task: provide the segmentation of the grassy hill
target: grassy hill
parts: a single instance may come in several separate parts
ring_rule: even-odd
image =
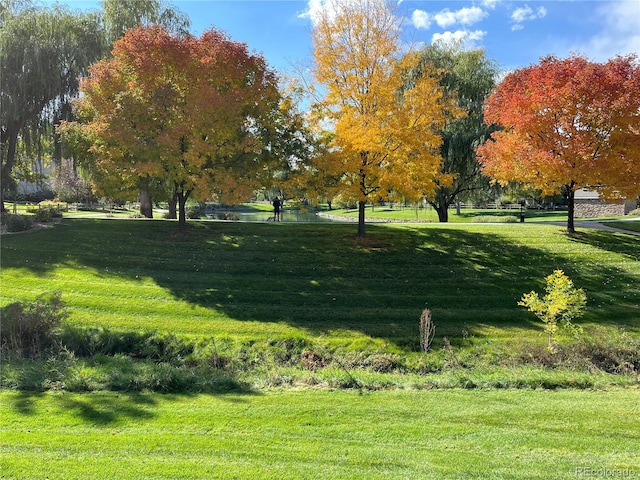
[[[0,304],[38,302],[38,295],[59,291],[70,316],[55,330],[52,348],[33,359],[2,354],[0,475],[7,478],[128,479],[167,478],[431,478],[544,479],[602,475],[637,475],[638,385],[640,330],[640,238],[590,229],[570,238],[554,225],[369,225],[367,239],[356,240],[354,225],[193,222],[181,233],[175,222],[76,218],[39,231],[1,237]],[[516,304],[524,291],[542,291],[544,277],[560,267],[588,294],[587,314],[579,320],[585,331],[578,339],[562,334],[555,354],[548,351],[541,322]],[[419,317],[425,307],[430,308],[437,328],[432,350],[425,354],[419,350]]]
[[[542,368],[564,364],[574,372],[578,360],[564,357],[570,350],[595,348],[610,349],[612,341],[633,346],[640,331],[640,239],[627,235],[588,229],[573,238],[554,225],[369,225],[367,239],[356,239],[353,225],[325,224],[263,224],[224,222],[190,222],[184,233],[173,222],[103,219],[65,219],[61,224],[36,232],[2,237],[2,303],[33,300],[40,294],[59,290],[70,312],[65,340],[69,347],[83,335],[93,335],[94,353],[124,353],[133,358],[158,355],[126,351],[112,343],[159,342],[198,362],[207,354],[222,357],[234,374],[251,372],[250,383],[266,372],[255,372],[271,362],[272,367],[302,369],[285,382],[322,382],[330,364],[351,383],[360,368],[382,374],[414,374],[424,383],[424,373],[447,374],[447,367]],[[542,291],[544,276],[560,268],[588,295],[587,313],[579,322],[587,330],[587,343],[561,337],[567,351],[556,357],[545,352],[545,338],[540,321],[516,304],[525,291]],[[430,308],[436,329],[432,352],[425,356],[419,349],[419,319],[423,308]],[[460,383],[450,378],[444,385]]]

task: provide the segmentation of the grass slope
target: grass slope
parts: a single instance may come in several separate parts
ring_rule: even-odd
[[[0,474],[3,478],[128,479],[199,479],[203,478],[302,479],[472,478],[479,479],[557,479],[587,476],[639,476],[640,414],[637,388],[604,392],[582,391],[463,390],[374,392],[290,390],[247,395],[193,396],[145,394],[54,394],[0,393],[0,438]]]
[[[516,304],[524,291],[542,290],[544,277],[559,267],[588,293],[588,309],[584,324],[622,325],[636,331],[640,330],[640,237],[590,230],[575,238],[564,235],[559,227],[527,224],[509,225],[368,226],[368,238],[358,242],[352,225],[287,225],[205,222],[190,223],[186,233],[180,233],[174,222],[156,221],[71,219],[46,230],[2,237],[1,304],[19,300],[32,300],[40,293],[59,290],[70,307],[72,323],[165,331],[183,334],[220,336],[241,339],[296,337],[323,338],[329,344],[357,348],[368,346],[396,351],[415,351],[418,344],[418,321],[422,308],[431,308],[439,336],[503,339],[541,334],[540,322]]]
[[[357,241],[353,225],[291,225],[190,222],[186,233],[179,233],[174,222],[121,220],[65,219],[61,224],[38,231],[2,237],[1,304],[35,299],[38,294],[59,290],[69,307],[72,325],[140,331],[152,329],[191,337],[214,336],[221,351],[241,344],[244,354],[264,361],[250,345],[313,344],[358,355],[369,351],[424,358],[418,351],[418,320],[423,307],[431,307],[437,327],[436,351],[426,356],[439,355],[447,335],[461,358],[464,345],[507,348],[525,337],[545,345],[541,325],[516,303],[524,291],[543,289],[543,276],[560,267],[588,294],[589,306],[582,325],[600,325],[607,332],[620,326],[637,335],[640,330],[640,239],[628,235],[591,230],[573,238],[564,235],[559,227],[534,225],[404,225],[368,226],[368,239]],[[637,388],[598,390],[424,390],[411,388],[430,376],[431,386],[518,385],[519,376],[541,375],[540,386],[545,386],[548,372],[504,368],[494,372],[495,381],[474,370],[456,368],[431,375],[410,374],[402,389],[390,378],[395,373],[351,372],[379,390],[271,389],[274,374],[294,377],[298,373],[264,367],[248,382],[213,368],[204,381],[215,384],[210,395],[113,392],[88,393],[0,391],[0,477],[20,479],[53,478],[77,479],[316,478],[420,478],[551,479],[638,472],[639,397]],[[70,357],[25,364],[24,370],[45,377],[45,388],[65,390],[64,381],[74,381],[82,387],[102,374],[105,388],[143,379],[164,384],[163,373],[172,378],[171,364],[138,361],[122,355],[96,358],[94,366]],[[326,385],[348,384],[347,372],[335,367],[306,373]],[[565,385],[601,377],[603,386],[614,384],[604,375],[563,371]],[[3,363],[4,382],[23,366],[18,362]]]

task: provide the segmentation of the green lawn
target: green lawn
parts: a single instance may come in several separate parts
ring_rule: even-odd
[[[542,290],[544,277],[559,267],[588,295],[587,315],[578,323],[607,339],[637,338],[640,328],[640,237],[588,229],[571,238],[555,225],[513,224],[489,225],[368,225],[367,239],[357,240],[353,224],[258,224],[227,222],[189,222],[186,232],[179,232],[176,221],[66,218],[60,224],[33,232],[1,236],[0,304],[33,300],[40,294],[59,290],[70,311],[69,324],[75,328],[101,327],[133,336],[152,330],[189,339],[213,339],[217,352],[231,359],[225,368],[210,366],[192,374],[188,363],[142,360],[123,354],[82,358],[64,351],[55,357],[33,361],[3,361],[0,400],[0,478],[426,478],[549,479],[577,477],[579,472],[638,471],[639,394],[637,374],[605,373],[587,366],[552,367],[503,362],[528,343],[544,353],[545,337],[540,322],[516,304],[523,292]],[[427,356],[419,352],[418,321],[423,308],[430,307],[437,327],[433,350]],[[300,368],[301,351],[307,349],[341,360],[324,368]],[[182,392],[158,395],[150,390]]]
[[[352,226],[335,225],[319,226],[191,223],[188,236],[179,234],[173,223],[105,220],[67,220],[51,229],[3,238],[2,301],[32,299],[40,293],[59,289],[72,309],[72,321],[126,327],[170,329],[177,332],[263,336],[300,331],[317,335],[351,337],[365,336],[400,344],[410,341],[422,306],[430,306],[445,329],[459,329],[466,324],[478,335],[488,325],[528,326],[527,315],[514,306],[521,293],[540,284],[541,278],[555,268],[562,268],[590,293],[598,308],[607,307],[635,314],[639,291],[634,287],[638,272],[636,239],[592,232],[578,241],[562,236],[556,227],[531,226],[454,228],[369,227],[369,241],[356,242]],[[614,271],[616,288],[598,289]]]
[[[628,221],[630,220],[611,222],[602,222],[606,225],[615,228],[636,232],[640,232],[640,219],[636,219],[638,220],[634,220]]]
[[[638,389],[602,391],[454,390],[418,391],[381,391],[279,390],[239,395],[77,394],[36,394],[12,392],[0,393],[0,477],[16,479],[60,478],[89,480],[110,478],[133,479],[250,479],[387,479],[391,478],[486,479],[556,479],[606,476],[597,472],[626,472],[626,477],[640,475],[640,406]]]
[[[358,242],[353,225],[317,225],[192,222],[183,235],[174,222],[125,220],[66,219],[49,229],[2,237],[1,304],[19,300],[32,300],[41,293],[59,290],[71,309],[71,322],[78,324],[167,331],[184,334],[228,336],[241,339],[307,335],[345,346],[370,343],[397,351],[413,350],[416,346],[418,321],[423,308],[430,307],[441,336],[462,336],[505,338],[515,335],[534,335],[542,331],[537,319],[516,304],[522,293],[543,288],[543,277],[560,267],[589,295],[585,324],[617,324],[640,330],[640,238],[588,229],[575,238],[565,235],[560,227],[528,224],[502,225],[368,225],[368,238]]]
[[[33,300],[41,294],[59,290],[69,309],[71,327],[110,329],[114,334],[93,333],[107,348],[106,354],[123,353],[124,357],[58,359],[55,368],[41,362],[9,362],[3,370],[3,382],[11,388],[88,390],[146,388],[175,391],[191,384],[198,391],[215,391],[248,385],[326,385],[336,387],[360,385],[376,388],[416,386],[420,388],[512,386],[537,387],[626,385],[637,383],[636,376],[616,374],[629,371],[640,332],[640,237],[588,229],[571,238],[559,226],[524,224],[480,225],[368,225],[368,238],[358,241],[353,224],[258,224],[230,222],[189,222],[187,232],[180,232],[176,222],[108,219],[64,219],[59,225],[33,232],[2,237],[1,304]],[[539,320],[516,304],[524,292],[543,289],[545,276],[561,268],[588,294],[587,314],[578,321],[588,332],[586,344],[566,346],[566,356],[579,347],[605,358],[606,372],[594,374],[589,362],[545,354],[546,337]],[[223,376],[204,370],[197,381],[185,379],[183,367],[141,364],[135,360],[141,353],[109,347],[150,330],[206,342],[195,353],[178,354],[185,362],[219,354],[232,360]],[[425,307],[431,309],[436,328],[432,351],[426,356],[419,351],[419,317]],[[311,363],[300,369],[304,353],[312,352]],[[611,353],[612,343],[621,351]]]
[[[479,222],[486,223],[491,220],[496,223],[505,222],[519,222],[521,213],[525,215],[525,222],[567,222],[567,211],[559,210],[555,211],[531,209],[519,210],[521,209],[483,209],[463,208],[458,216],[454,207],[449,212],[449,223],[475,223]],[[404,207],[400,205],[393,206],[368,206],[366,210],[366,219],[372,221],[430,222],[438,222],[437,212],[431,208]],[[622,226],[626,225],[630,217],[626,216],[591,218],[586,219],[576,218],[575,221],[615,221],[613,226],[620,227],[618,220],[625,220]],[[325,213],[348,218],[357,219],[358,215],[357,209],[336,209]],[[628,225],[632,231],[637,223],[633,221]]]

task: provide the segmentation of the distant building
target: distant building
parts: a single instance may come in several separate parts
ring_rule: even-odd
[[[636,200],[606,201],[602,200],[597,192],[586,189],[580,189],[575,192],[575,207],[574,216],[577,218],[591,218],[611,216],[619,216],[626,215],[632,210],[636,209]]]

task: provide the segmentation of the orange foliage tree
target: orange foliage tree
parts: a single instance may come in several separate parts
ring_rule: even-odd
[[[574,218],[574,196],[576,189],[585,188],[596,190],[605,198],[633,198],[640,193],[640,66],[636,56],[615,57],[605,63],[595,63],[577,55],[563,60],[552,56],[542,59],[539,64],[515,71],[505,78],[486,101],[484,111],[486,124],[499,124],[503,129],[492,134],[492,140],[477,149],[485,174],[502,184],[512,181],[522,182],[541,190],[543,194],[563,193],[568,200],[569,209],[567,227],[568,233],[575,233]]]
[[[316,158],[315,170],[330,178],[339,180],[333,189],[346,199],[357,202],[359,211],[358,236],[365,235],[365,206],[368,201],[374,202],[392,195],[415,200],[434,187],[433,180],[437,174],[440,162],[438,149],[442,141],[438,133],[446,120],[442,88],[434,76],[426,74],[407,85],[405,77],[410,68],[416,66],[420,59],[416,53],[402,56],[399,21],[389,0],[336,0],[327,3],[321,15],[315,19],[312,35],[315,60],[315,76],[326,96],[315,105],[322,119],[332,133],[326,155]]]
[[[179,224],[185,225],[185,205],[188,198],[204,199],[218,197],[232,202],[248,198],[259,185],[269,162],[277,160],[265,154],[269,149],[263,140],[274,113],[278,111],[280,96],[275,75],[268,69],[262,57],[248,53],[246,45],[232,41],[224,34],[214,30],[205,32],[200,38],[171,35],[165,28],[155,26],[128,31],[114,46],[112,58],[93,64],[90,77],[81,83],[82,96],[75,106],[81,123],[63,125],[61,131],[71,144],[87,147],[94,177],[104,193],[133,192],[153,186],[170,189],[179,209]]]

